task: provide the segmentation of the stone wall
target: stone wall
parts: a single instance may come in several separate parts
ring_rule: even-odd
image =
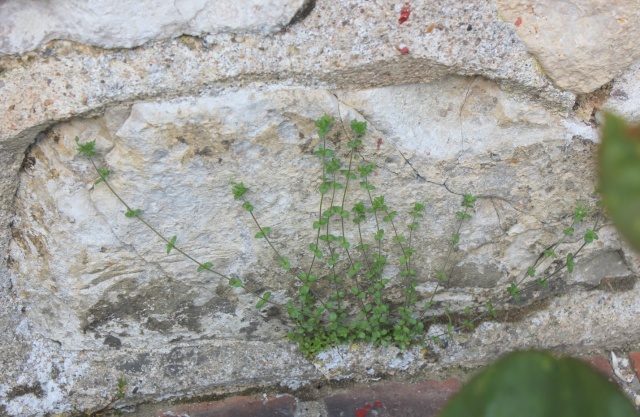
[[[176,236],[184,249],[259,289],[269,288],[281,302],[294,293],[295,281],[283,273],[230,193],[229,179],[246,183],[262,223],[273,228],[273,240],[297,267],[309,264],[307,244],[314,239],[311,225],[318,209],[319,160],[311,154],[319,141],[313,121],[326,113],[338,120],[331,147],[346,153],[345,128],[352,119],[367,121],[369,130],[360,156],[379,165],[373,179],[391,206],[403,213],[409,202],[428,198],[426,218],[415,241],[420,294],[427,297],[436,287],[433,271],[445,258],[462,194],[471,193],[479,197],[470,223],[463,229],[450,282],[435,296],[441,314],[446,306],[454,313],[498,296],[534,262],[541,251],[561,237],[577,201],[594,204],[598,129],[603,109],[640,122],[640,56],[638,27],[640,10],[636,1],[424,1],[242,1],[185,0],[173,2],[66,1],[46,2],[11,0],[0,3],[0,190],[0,359],[0,415],[21,416],[99,409],[107,404],[121,374],[128,379],[127,405],[169,398],[228,393],[256,386],[296,390],[322,378],[363,380],[376,376],[407,378],[419,372],[446,375],[459,366],[470,368],[487,363],[506,351],[532,346],[571,354],[626,347],[640,340],[636,324],[640,304],[636,282],[640,261],[605,221],[598,228],[600,239],[582,251],[573,274],[562,275],[549,290],[525,294],[522,305],[504,304],[502,319],[484,322],[473,332],[458,335],[444,346],[429,342],[426,350],[355,346],[332,349],[309,362],[286,339],[288,319],[277,309],[255,310],[255,299],[218,278],[196,273],[192,264],[174,252],[168,256],[161,241],[139,223],[123,216],[124,206],[99,183],[89,162],[77,155],[74,138],[97,141],[98,162],[111,169],[113,187],[163,233]],[[580,232],[560,248],[567,251],[580,246]],[[399,22],[403,6],[412,10],[407,21]],[[395,280],[400,270],[389,267],[385,273]]]

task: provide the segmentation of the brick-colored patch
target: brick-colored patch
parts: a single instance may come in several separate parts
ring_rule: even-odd
[[[640,380],[640,352],[630,352],[628,356],[632,366],[636,374],[637,379]]]
[[[326,408],[328,417],[380,417],[413,416],[429,417],[434,416],[442,410],[448,399],[452,397],[461,387],[461,381],[457,379],[450,379],[442,381],[427,381],[419,384],[397,383],[390,383],[357,388],[323,399]]]
[[[600,372],[605,376],[611,379],[614,379],[614,374],[609,360],[606,356],[602,355],[598,355],[591,358],[586,358],[585,361],[591,365],[595,369]]]
[[[219,401],[189,404],[182,404],[156,411],[155,417],[253,417],[257,416],[266,417],[293,417],[295,412],[295,400],[292,396],[271,397],[249,396],[235,397]]]

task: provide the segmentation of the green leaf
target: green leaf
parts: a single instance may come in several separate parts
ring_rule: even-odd
[[[125,216],[128,218],[139,217],[141,213],[141,209],[137,209],[133,210],[129,209],[125,212]]]
[[[116,397],[120,400],[124,400],[125,398],[127,382],[125,377],[123,376],[125,375],[121,375],[118,381],[117,388]]]
[[[230,285],[237,288],[240,287],[244,286],[243,285],[242,281],[238,278],[236,277],[232,277],[229,281],[229,285]]]
[[[565,229],[564,228],[563,233],[568,236],[573,234],[575,230],[574,229],[573,227],[570,227]]]
[[[382,240],[384,235],[384,231],[383,229],[379,229],[377,233],[376,233],[374,237],[375,241],[380,241]]]
[[[345,249],[349,249],[350,245],[350,244],[343,236],[339,236],[337,240],[341,247]]]
[[[371,190],[375,190],[376,187],[371,184],[369,184],[365,181],[361,181],[360,184],[360,186],[366,190],[371,191]]]
[[[393,220],[396,217],[397,213],[396,211],[391,211],[393,212],[389,212],[388,215],[387,215],[383,217],[383,221],[385,221],[385,222]]]
[[[473,208],[474,206],[475,201],[477,200],[476,197],[470,194],[465,194],[464,198],[463,199],[462,206],[469,209]]]
[[[283,269],[288,270],[291,268],[291,264],[290,263],[285,257],[281,257],[278,261]]]
[[[365,121],[360,122],[354,119],[351,123],[351,128],[354,133],[358,136],[364,136],[366,133],[367,126],[367,122]]]
[[[266,292],[262,295],[262,299],[259,300],[256,305],[256,308],[260,309],[261,308],[264,306],[271,296],[271,292]]]
[[[584,239],[585,243],[592,243],[594,239],[595,240],[598,240],[599,238],[597,234],[597,233],[590,229],[587,229],[585,233]]]
[[[321,195],[322,195],[326,194],[329,190],[330,188],[330,184],[327,182],[323,182],[319,187],[319,191]]]
[[[488,301],[486,305],[489,312],[494,318],[497,318],[497,314],[491,301]]]
[[[211,269],[213,266],[214,265],[210,262],[206,262],[198,266],[197,271],[198,272],[200,272],[207,269]]]
[[[95,149],[95,140],[86,142],[83,144],[79,144],[79,139],[76,135],[75,140],[77,144],[77,151],[83,156],[89,158],[96,157],[97,153]]]
[[[626,417],[637,416],[634,406],[616,386],[583,361],[571,358],[557,358],[545,353],[529,351],[512,353],[492,365],[485,368],[460,390],[450,401],[438,417],[468,417],[472,416],[513,417],[601,417],[605,416]]]
[[[463,220],[466,219],[470,219],[471,217],[471,215],[467,213],[459,211],[455,212],[456,216]]]
[[[109,177],[110,173],[110,171],[106,169],[101,168],[97,169],[100,176],[95,182],[95,184],[98,184],[104,181]]]
[[[234,181],[230,181],[230,184],[233,185],[232,192],[234,196],[234,200],[238,200],[242,198],[243,197],[245,193],[249,191],[244,185],[241,181],[241,183],[235,183]]]
[[[551,249],[547,249],[542,252],[547,256],[551,258],[557,258],[557,254]]]
[[[317,130],[319,137],[324,137],[328,133],[332,126],[334,121],[334,118],[326,114],[319,119],[314,122],[317,128]]]
[[[167,254],[169,254],[171,250],[172,250],[175,245],[177,238],[178,237],[174,235],[166,246],[167,246]]]
[[[581,203],[580,202],[574,211],[574,222],[577,223],[581,222],[587,215],[588,214],[583,204]]]
[[[527,275],[531,277],[534,277],[535,275],[535,269],[533,267],[529,267],[527,271]]]
[[[460,239],[460,235],[458,234],[454,234],[452,237],[452,244],[454,244],[454,245],[458,243],[459,243]]]
[[[447,277],[443,272],[439,270],[435,270],[437,277],[443,281],[447,281]]]
[[[569,253],[567,256],[566,264],[568,272],[571,273],[573,272],[575,265],[575,260],[574,262],[575,257],[573,253]]]
[[[507,290],[512,296],[516,302],[520,300],[521,296],[520,298],[519,290],[515,283],[511,283],[510,287],[507,288]]]
[[[247,201],[243,203],[242,206],[246,211],[251,212],[254,210],[254,206],[249,202]]]
[[[640,126],[627,124],[624,120],[611,114],[605,114],[605,121],[602,132],[602,139],[600,149],[600,157],[599,188],[603,202],[612,221],[617,229],[632,245],[636,250],[640,251]]]
[[[271,229],[269,228],[271,227],[263,227],[262,230],[262,232],[258,232],[255,236],[255,238],[265,238],[269,233]]]

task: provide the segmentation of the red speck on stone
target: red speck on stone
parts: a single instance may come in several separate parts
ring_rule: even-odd
[[[518,27],[522,24],[522,19],[519,15],[518,17],[514,23],[515,26]]]
[[[378,401],[376,402],[374,402],[374,406],[377,407],[381,407],[382,405],[382,403]]]
[[[405,22],[409,19],[411,12],[409,2],[405,2],[401,9],[400,16],[398,20],[399,24],[401,24]]]
[[[400,50],[401,55],[405,55],[409,53],[409,51],[408,47],[404,46],[406,47],[402,47]]]
[[[365,404],[364,408],[368,410],[369,410],[373,407],[369,404]]]
[[[378,138],[377,141],[377,146],[376,151],[377,153],[380,149],[381,145],[383,141],[382,138]]]
[[[628,355],[633,368],[636,373],[637,378],[640,380],[640,352],[630,352],[629,355]]]
[[[356,409],[355,412],[356,417],[366,417],[367,411],[366,409]]]

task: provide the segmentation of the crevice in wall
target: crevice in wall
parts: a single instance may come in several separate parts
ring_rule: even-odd
[[[281,31],[285,31],[292,26],[302,21],[308,17],[314,9],[316,5],[316,0],[305,0],[302,5],[294,15],[290,21],[284,27]]]

